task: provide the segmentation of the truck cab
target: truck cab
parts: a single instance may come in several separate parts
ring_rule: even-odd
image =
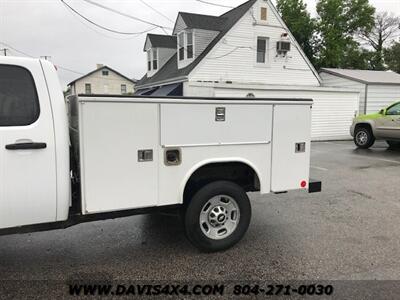
[[[0,228],[6,228],[67,220],[70,203],[69,152],[69,141],[66,108],[61,87],[58,81],[56,69],[50,62],[36,59],[0,57]]]

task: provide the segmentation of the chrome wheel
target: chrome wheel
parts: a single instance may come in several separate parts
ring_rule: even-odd
[[[358,144],[362,146],[367,144],[368,140],[368,136],[367,132],[363,131],[359,131],[356,135],[356,140]]]
[[[240,211],[239,207],[237,203],[232,197],[224,195],[219,195],[210,199],[203,207],[200,214],[200,226],[203,233],[209,238],[215,240],[220,240],[226,238],[232,234],[236,229],[239,223],[240,217]]]

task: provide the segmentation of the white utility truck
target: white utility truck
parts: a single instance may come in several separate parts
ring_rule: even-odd
[[[316,192],[321,191],[321,182],[309,180],[311,118],[312,100],[300,99],[235,99],[167,98],[87,95],[68,98],[68,111],[55,68],[50,62],[37,59],[12,58],[2,57],[0,61],[0,235],[66,228],[84,222],[109,219],[156,211],[166,208],[180,208],[187,236],[194,245],[205,251],[217,251],[231,247],[243,237],[250,223],[251,207],[247,192],[278,193],[300,189]]]

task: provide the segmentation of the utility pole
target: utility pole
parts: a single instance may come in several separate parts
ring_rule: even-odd
[[[9,51],[9,49],[5,48],[1,49],[0,50],[1,51],[3,51],[3,55],[6,56],[7,56],[7,51]]]

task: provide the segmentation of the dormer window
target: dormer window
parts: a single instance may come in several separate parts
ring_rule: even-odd
[[[153,70],[154,71],[156,71],[157,70],[159,65],[158,60],[158,49],[156,48],[152,48],[154,49],[149,49],[147,52],[147,69],[149,72]]]
[[[148,71],[151,71],[152,67],[151,51],[152,50],[148,50],[147,53],[147,59]]]
[[[184,55],[185,49],[184,32],[181,32],[178,36],[178,46],[179,56],[179,60],[181,61],[185,59]]]
[[[187,35],[187,59],[192,59],[193,57],[193,32],[187,32],[186,37]]]
[[[157,70],[158,68],[158,54],[157,49],[153,49],[153,70]]]
[[[187,31],[183,31],[178,34],[178,57],[179,61],[190,60],[194,58],[194,34],[193,30],[189,30]]]

